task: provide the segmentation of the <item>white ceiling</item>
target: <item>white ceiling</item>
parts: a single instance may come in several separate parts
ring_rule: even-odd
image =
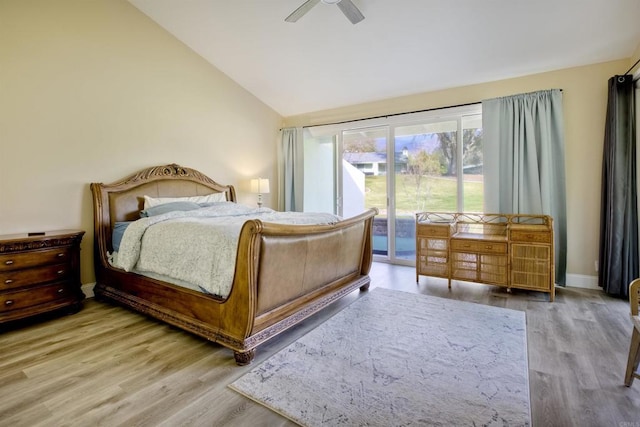
[[[135,6],[204,58],[283,116],[289,116],[394,97],[484,82],[630,57],[640,42],[640,0],[352,0],[366,18],[353,26],[336,6],[320,3],[296,23],[287,23],[283,19],[306,0],[128,0]]]

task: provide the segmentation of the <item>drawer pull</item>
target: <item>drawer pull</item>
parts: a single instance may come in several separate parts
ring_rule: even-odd
[[[5,303],[6,306],[10,306],[15,302],[12,300],[6,300]]]
[[[60,294],[62,294],[64,292],[64,288],[61,288],[56,291]]]
[[[59,253],[58,252],[57,257],[64,257],[65,254],[63,253]]]
[[[6,262],[5,260],[5,265],[10,265],[14,264],[14,261],[12,260],[7,260]]]
[[[63,270],[59,270],[58,269],[57,274],[60,275],[64,274],[65,271]]]
[[[14,282],[13,281],[12,279],[6,279],[4,283],[6,284],[10,284]]]
[[[488,249],[492,249],[493,246],[491,245],[486,245],[485,248]]]

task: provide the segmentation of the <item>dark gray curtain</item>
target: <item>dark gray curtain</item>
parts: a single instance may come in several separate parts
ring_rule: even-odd
[[[635,106],[633,77],[629,75],[611,77],[609,81],[609,90],[605,130],[602,176],[600,241],[599,258],[599,283],[608,294],[628,298],[628,284],[638,276],[638,230],[636,168]]]

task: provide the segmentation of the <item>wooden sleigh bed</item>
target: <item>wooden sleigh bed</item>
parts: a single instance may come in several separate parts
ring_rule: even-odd
[[[296,225],[269,223],[252,218],[243,223],[238,242],[234,276],[229,294],[224,298],[190,289],[114,267],[108,261],[113,248],[112,238],[115,222],[138,220],[145,195],[153,197],[182,197],[224,193],[227,201],[236,202],[234,186],[219,184],[196,170],[172,164],[148,168],[113,184],[92,183],[91,188],[94,202],[95,260],[96,285],[94,291],[96,298],[116,302],[234,350],[235,360],[240,366],[252,362],[257,346],[358,288],[367,290],[370,282],[369,273],[372,260],[372,223],[376,210],[369,210],[357,216],[326,225]]]

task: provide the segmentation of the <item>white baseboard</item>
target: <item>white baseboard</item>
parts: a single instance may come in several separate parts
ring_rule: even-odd
[[[602,289],[598,284],[598,276],[592,276],[576,274],[566,274],[566,287],[573,287],[591,289],[601,290]]]
[[[93,287],[94,289],[95,282],[91,283],[85,284],[83,284],[81,288],[87,299],[88,298],[93,298],[94,296]]]

